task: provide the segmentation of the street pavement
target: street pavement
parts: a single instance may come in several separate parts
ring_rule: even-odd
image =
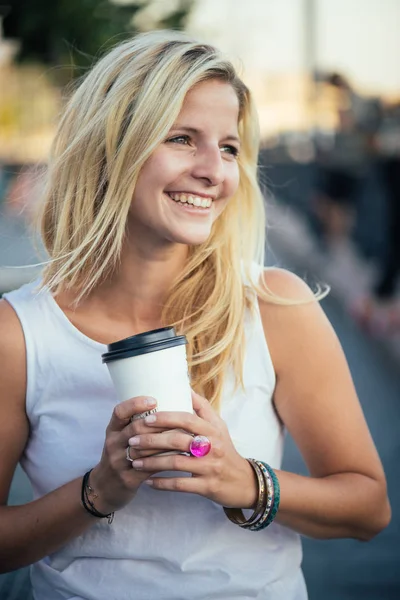
[[[35,264],[42,260],[39,256],[41,251],[41,247],[40,243],[33,244],[28,234],[25,222],[22,218],[13,218],[5,216],[0,202],[0,294],[11,289],[15,289],[29,280],[34,278],[40,272],[37,267],[29,268],[29,265]]]
[[[343,292],[336,293],[335,285],[330,295],[323,301],[322,305],[343,346],[370,430],[385,468],[393,513],[392,521],[388,528],[368,543],[351,540],[303,540],[304,554],[303,566],[311,600],[400,600],[400,489],[398,465],[400,461],[400,439],[398,434],[400,421],[400,382],[399,363],[395,352],[362,332],[351,319],[343,304]],[[268,264],[272,261],[291,268],[302,276],[320,275],[307,260],[314,253],[305,251],[309,240],[301,232],[303,227],[290,212],[277,208],[275,222],[270,238],[273,252],[268,252]],[[22,226],[0,220],[0,266],[6,264],[23,264],[35,257],[28,241],[20,237],[24,232]],[[0,576],[0,600],[29,600],[29,589],[26,569],[15,573]],[[9,500],[10,504],[20,504],[30,499],[30,488],[24,474],[19,468],[14,479]],[[289,436],[286,445],[283,468],[295,472],[305,474],[306,470],[302,459]],[[0,270],[0,281],[5,285],[4,271]]]

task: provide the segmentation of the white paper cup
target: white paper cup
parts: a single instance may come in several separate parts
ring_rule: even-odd
[[[157,402],[157,411],[180,411],[193,413],[193,409],[186,353],[186,345],[187,341],[185,336],[177,336],[173,327],[166,327],[129,337],[108,345],[108,352],[102,355],[102,360],[108,367],[119,401],[123,401],[138,396],[147,396],[155,398]]]

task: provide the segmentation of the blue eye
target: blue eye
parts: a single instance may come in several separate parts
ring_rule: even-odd
[[[226,145],[221,148],[221,149],[229,154],[230,154],[235,157],[237,157],[239,154],[239,149],[234,146],[230,145]]]
[[[177,143],[184,144],[188,144],[190,140],[189,136],[185,135],[178,135],[180,136],[175,136],[166,140],[166,142],[171,143]]]

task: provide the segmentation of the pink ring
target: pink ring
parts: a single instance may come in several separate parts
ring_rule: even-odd
[[[209,439],[205,436],[200,435],[196,435],[193,439],[190,444],[189,450],[191,455],[195,457],[202,457],[206,455],[210,452],[211,448],[211,443]]]

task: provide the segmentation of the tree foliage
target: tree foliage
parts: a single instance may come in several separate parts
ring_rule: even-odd
[[[137,31],[133,23],[136,14],[150,4],[153,0],[128,0],[122,4],[115,4],[108,0],[11,0],[11,4],[0,8],[4,15],[4,36],[20,40],[21,48],[18,59],[22,61],[38,61],[50,65],[65,66],[70,75],[92,63],[95,56],[117,42]],[[179,0],[171,4],[172,9],[156,26],[181,29],[194,0]]]

